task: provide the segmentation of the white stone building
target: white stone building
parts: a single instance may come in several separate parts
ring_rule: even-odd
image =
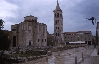
[[[76,32],[64,32],[64,39],[66,44],[70,44],[70,42],[81,43],[82,42],[86,44],[91,45],[92,43],[92,32],[90,31],[78,31]]]
[[[46,24],[37,22],[37,17],[35,17],[31,15],[29,16],[24,17],[24,21],[18,24],[12,25],[11,27],[13,40],[12,41],[13,44],[11,45],[14,47],[18,46],[22,47],[31,46],[35,46],[33,47],[37,46],[40,47],[45,46],[43,47],[47,46],[47,25]]]

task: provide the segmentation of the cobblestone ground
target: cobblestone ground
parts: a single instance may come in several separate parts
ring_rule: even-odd
[[[89,46],[87,46],[85,47],[74,48],[72,49],[66,50],[59,52],[54,52],[53,51],[52,56],[48,57],[48,60],[46,60],[46,57],[45,57],[41,59],[35,60],[37,61],[32,60],[34,61],[29,61],[25,63],[22,64],[75,64],[75,57],[77,57],[77,63],[82,64],[89,64],[89,58],[94,49],[92,46],[87,47]],[[84,61],[82,61],[82,57],[84,57]]]

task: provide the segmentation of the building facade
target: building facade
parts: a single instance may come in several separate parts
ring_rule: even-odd
[[[96,43],[99,44],[99,22],[97,22],[96,31]]]
[[[69,42],[75,42],[79,41],[79,44],[81,42],[85,42],[87,44],[91,45],[92,43],[92,35],[91,31],[80,31],[76,32],[66,32],[62,33],[64,34],[64,39],[66,44],[69,44]]]
[[[52,12],[54,12],[54,37],[56,41],[57,39],[60,44],[64,39],[63,38],[63,19],[62,10],[61,10],[59,5],[58,0],[57,1],[56,9]]]
[[[22,47],[31,46],[38,47],[36,46],[40,47],[45,46],[43,47],[47,46],[47,25],[46,24],[37,22],[37,17],[35,17],[31,15],[29,16],[24,17],[24,21],[18,24],[17,24],[11,26],[13,41],[12,40],[13,45],[11,46],[16,47],[17,46]]]

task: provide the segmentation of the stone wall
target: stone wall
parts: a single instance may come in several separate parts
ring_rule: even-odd
[[[30,46],[35,46],[33,47],[37,46],[42,47],[43,46],[47,46],[47,25],[46,24],[37,22],[37,17],[31,16],[32,15],[24,17],[25,18],[24,21],[16,25],[14,25],[11,26],[12,32],[12,36],[16,36],[17,37],[16,42],[17,42],[17,46],[23,47]],[[17,25],[18,29],[16,29],[16,27]],[[12,30],[15,29],[14,31]]]

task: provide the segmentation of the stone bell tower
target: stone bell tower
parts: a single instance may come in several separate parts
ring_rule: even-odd
[[[54,12],[54,36],[55,40],[57,40],[60,44],[63,40],[63,19],[62,10],[61,10],[59,5],[58,0],[57,1],[56,9],[52,12]]]

